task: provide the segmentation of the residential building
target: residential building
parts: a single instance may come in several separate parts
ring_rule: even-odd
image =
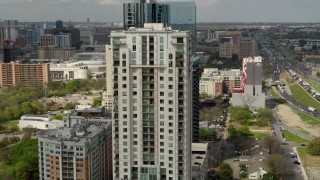
[[[192,142],[199,142],[199,114],[200,109],[199,94],[199,84],[201,76],[201,70],[202,72],[200,60],[199,58],[195,58],[192,62],[192,71],[191,69],[192,75],[192,117],[193,127],[192,138]]]
[[[39,87],[44,87],[49,81],[49,64],[23,64],[20,62],[12,62],[10,63],[0,63],[0,86],[3,87],[28,86]]]
[[[110,45],[106,45],[106,91],[104,97],[104,103],[107,109],[111,110],[113,106],[113,80],[114,76],[113,75],[113,65],[112,50]]]
[[[174,30],[161,24],[151,24],[145,23],[143,28],[131,28],[127,31],[117,32],[111,32],[111,49],[113,61],[111,68],[113,71],[113,106],[112,119],[114,124],[113,129],[113,141],[114,139],[113,156],[114,160],[113,167],[114,172],[113,179],[167,179],[171,180],[180,179],[191,179],[192,104],[191,72],[190,51],[190,32]]]
[[[60,120],[54,120],[51,118],[47,116],[35,115],[22,115],[20,119],[18,125],[19,129],[21,130],[25,128],[35,128],[40,130],[51,129],[55,129],[61,127],[63,127],[63,122]]]
[[[257,51],[256,47],[257,45],[255,40],[250,38],[241,38],[240,43],[240,50],[239,59],[242,59],[246,57],[254,57],[256,54],[256,49]]]
[[[108,180],[112,180],[112,138],[111,123],[103,120],[85,120],[84,118],[76,116],[66,116],[63,118],[64,126],[58,129],[45,130],[37,133],[39,152],[38,154],[39,158],[39,179],[49,180],[54,179],[65,179]]]
[[[220,70],[219,70],[215,68],[205,68],[203,72],[201,77],[199,87],[200,91],[200,95],[203,92],[209,95],[210,96],[215,96],[223,94],[227,94],[233,92],[234,87],[235,88],[241,88],[242,86],[242,73],[240,69]]]
[[[231,101],[233,106],[243,106],[247,107],[251,109],[255,109],[264,108],[265,106],[265,94],[262,90],[262,57],[260,56],[254,56],[256,57],[252,57],[244,58],[243,61],[242,88],[234,88],[233,90],[232,97]]]
[[[192,143],[192,180],[206,180],[207,178],[209,167],[210,169],[209,159],[212,158],[207,152],[208,150],[208,143]]]

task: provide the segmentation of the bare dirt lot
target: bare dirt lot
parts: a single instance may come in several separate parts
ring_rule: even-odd
[[[294,128],[298,127],[309,133],[313,136],[320,136],[319,126],[311,126],[304,122],[289,106],[285,105],[278,105],[277,108],[277,112],[280,119],[287,125]]]

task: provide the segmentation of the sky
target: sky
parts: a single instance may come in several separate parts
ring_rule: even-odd
[[[320,0],[196,0],[197,10],[197,22],[320,22],[320,14],[319,10],[320,4]],[[122,22],[122,2],[130,2],[134,0],[0,0],[0,20],[15,20],[31,22],[36,21],[54,21],[60,19],[64,21],[83,22],[89,17],[91,22]],[[158,2],[165,1],[173,1],[171,0],[158,0]],[[173,0],[177,1],[181,0]]]

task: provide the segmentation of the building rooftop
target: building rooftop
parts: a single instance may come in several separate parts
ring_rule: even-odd
[[[192,143],[192,157],[191,161],[193,166],[201,166],[203,163],[206,156],[207,151],[208,147],[208,143]]]
[[[79,142],[83,141],[84,142],[100,133],[102,130],[111,127],[111,125],[110,121],[102,121],[96,120],[98,121],[92,120],[83,120],[78,123],[75,123],[71,128],[69,127],[62,127],[58,129],[45,130],[40,132],[36,135],[40,138],[47,138],[51,140],[62,141],[68,141]]]
[[[228,69],[220,70],[216,68],[205,68],[202,74],[202,78],[208,77],[225,76],[240,76],[241,78],[242,72],[240,69],[232,69],[226,70]]]

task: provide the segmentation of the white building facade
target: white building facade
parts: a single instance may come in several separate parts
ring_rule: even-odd
[[[113,179],[150,179],[187,180],[191,179],[191,164],[192,118],[192,99],[190,69],[191,69],[190,56],[190,33],[182,31],[176,31],[163,27],[163,24],[145,24],[143,28],[132,28],[127,31],[115,32],[111,33],[111,43],[113,61],[112,65],[113,75],[113,133],[113,172],[114,170]]]
[[[23,115],[25,116],[21,116],[18,126],[21,130],[25,128],[34,128],[42,130],[49,129],[53,129],[58,128],[63,126],[63,121],[53,120],[47,116],[31,115]]]

